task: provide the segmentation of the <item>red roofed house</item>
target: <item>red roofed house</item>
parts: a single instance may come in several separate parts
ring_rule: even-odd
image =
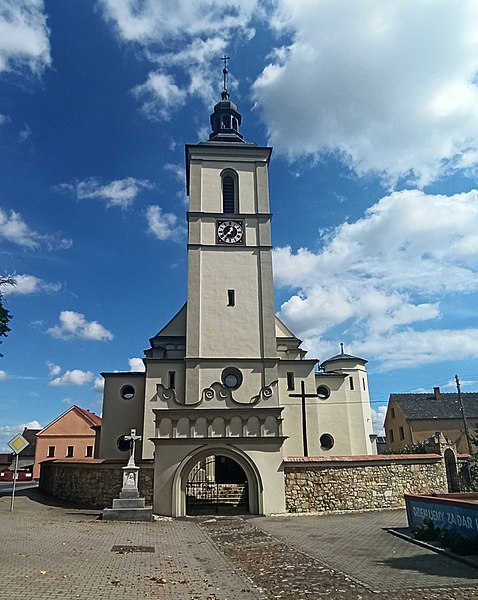
[[[77,460],[83,458],[93,458],[95,442],[95,428],[101,425],[101,417],[92,412],[73,405],[71,408],[49,424],[37,434],[37,439],[33,477],[38,480],[40,473],[40,462],[51,459],[70,459]]]

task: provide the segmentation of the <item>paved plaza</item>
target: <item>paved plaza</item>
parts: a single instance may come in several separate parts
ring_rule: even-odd
[[[105,599],[175,599],[179,600],[320,599],[366,600],[384,595],[401,600],[413,600],[478,598],[478,569],[432,552],[391,535],[385,528],[406,525],[404,511],[387,511],[338,515],[310,516],[195,518],[177,520],[161,519],[151,523],[124,523],[98,520],[100,511],[70,508],[42,498],[37,489],[19,489],[14,510],[10,512],[10,497],[0,489],[0,600]]]

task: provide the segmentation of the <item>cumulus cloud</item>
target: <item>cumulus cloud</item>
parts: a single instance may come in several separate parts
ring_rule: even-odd
[[[95,379],[93,388],[95,392],[99,392],[102,393],[104,389],[104,386],[105,380],[101,377]]]
[[[373,430],[376,435],[383,436],[385,435],[384,427],[383,427],[385,419],[387,408],[386,404],[373,409],[372,407],[372,416]]]
[[[3,0],[0,10],[0,71],[18,71],[27,69],[34,74],[38,75],[51,64],[49,36],[43,0]]]
[[[57,293],[62,287],[61,283],[57,282],[51,283],[45,281],[33,275],[24,274],[20,275],[14,274],[15,286],[6,286],[2,292],[5,296],[14,294],[23,295],[33,294],[42,292],[51,293]]]
[[[145,366],[142,358],[134,357],[136,358],[132,358],[128,359],[129,365],[130,367],[130,371],[135,372],[144,372],[145,370]]]
[[[84,371],[77,369],[72,370],[68,370],[62,375],[50,381],[49,384],[51,386],[80,386],[92,381],[94,376],[92,372],[88,371]]]
[[[49,235],[47,234],[40,234],[29,227],[23,219],[21,214],[12,210],[8,213],[0,208],[0,241],[3,239],[27,249],[35,250],[44,247],[49,250],[62,249],[68,249],[72,244],[72,240],[63,238],[58,234]]]
[[[6,115],[0,113],[0,125],[2,125],[10,121],[10,117]]]
[[[65,310],[60,313],[59,319],[60,323],[57,325],[48,329],[47,332],[53,337],[66,340],[73,339],[79,339],[101,341],[113,340],[113,334],[96,321],[88,322],[83,314],[73,311]]]
[[[140,4],[129,0],[101,0],[104,17],[113,27],[122,41],[135,44],[143,49],[143,56],[154,65],[145,82],[136,87],[132,92],[141,100],[143,113],[151,120],[168,119],[171,112],[183,104],[190,96],[199,97],[209,104],[214,96],[213,80],[217,82],[217,68],[212,75],[211,62],[221,55],[234,36],[249,39],[256,33],[251,25],[252,18],[262,10],[257,0],[232,0],[226,3],[216,0],[198,0],[192,3],[187,0],[177,0],[172,11],[169,0],[146,0]],[[180,69],[181,76],[177,77],[171,73],[172,68]]]
[[[405,2],[401,0],[383,0],[327,2],[297,2],[293,0],[279,0],[269,22],[281,34],[290,36],[291,40],[271,54],[269,63],[253,86],[254,100],[267,126],[269,141],[277,150],[294,160],[309,154],[318,157],[332,153],[339,157],[359,174],[379,172],[390,185],[404,177],[421,187],[451,169],[475,165],[478,152],[478,90],[476,76],[478,69],[478,4],[473,0],[463,0],[458,11],[455,3],[447,0]]]
[[[2,370],[0,370],[0,381],[5,380],[8,378],[8,375],[6,371]]]
[[[146,211],[146,217],[148,225],[148,231],[158,239],[162,241],[168,240],[179,241],[185,233],[185,227],[178,223],[178,219],[176,215],[172,213],[165,213],[158,205],[150,205]]]
[[[55,190],[69,192],[75,195],[77,199],[81,200],[86,199],[97,199],[104,200],[108,206],[118,207],[125,209],[129,207],[142,190],[154,188],[154,184],[147,180],[139,179],[132,177],[128,177],[121,180],[114,180],[107,184],[103,184],[96,178],[90,178],[72,183],[66,183],[60,184],[54,187]]]
[[[46,364],[49,370],[49,373],[51,377],[53,377],[60,374],[61,370],[61,367],[50,361],[46,361]]]
[[[425,194],[417,189],[391,193],[367,210],[364,217],[352,223],[345,223],[321,236],[321,250],[317,252],[301,249],[294,253],[289,246],[274,251],[274,268],[276,285],[292,288],[293,294],[281,305],[280,316],[300,336],[305,338],[304,345],[324,358],[323,349],[330,334],[338,328],[346,334],[356,354],[376,358],[384,369],[422,364],[455,358],[478,355],[478,339],[474,328],[443,331],[439,326],[441,316],[448,310],[448,303],[456,293],[475,294],[478,290],[478,194],[476,190],[451,196]]]

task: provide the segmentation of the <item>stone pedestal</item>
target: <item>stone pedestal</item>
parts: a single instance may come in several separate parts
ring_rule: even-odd
[[[123,486],[118,499],[114,499],[112,507],[103,509],[103,520],[132,521],[152,521],[152,507],[145,506],[145,499],[139,497],[138,484],[138,479],[139,469],[131,459],[127,466],[123,467]]]

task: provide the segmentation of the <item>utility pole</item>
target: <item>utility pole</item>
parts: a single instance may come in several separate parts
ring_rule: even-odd
[[[472,456],[470,437],[469,431],[464,410],[461,393],[460,383],[459,380],[458,375],[455,375],[455,379],[458,395],[458,400],[462,418],[464,426],[464,429],[466,437],[469,455]]]

